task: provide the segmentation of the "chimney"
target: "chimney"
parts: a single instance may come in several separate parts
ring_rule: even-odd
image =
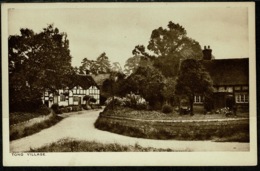
[[[203,60],[211,60],[212,58],[212,48],[211,50],[209,45],[208,48],[205,46],[204,45],[204,50],[202,51],[203,53]]]

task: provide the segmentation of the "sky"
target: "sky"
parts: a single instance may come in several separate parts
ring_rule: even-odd
[[[187,36],[194,39],[199,42],[202,48],[206,45],[211,47],[212,53],[216,59],[249,57],[248,15],[248,11],[246,7],[219,7],[202,7],[178,7],[174,5],[154,6],[132,6],[128,8],[127,4],[120,8],[116,7],[96,6],[93,9],[87,6],[74,8],[73,7],[61,8],[31,8],[17,8],[9,9],[8,14],[8,35],[20,35],[19,28],[30,28],[35,32],[39,32],[49,24],[53,24],[62,32],[66,32],[69,40],[73,66],[80,66],[82,59],[86,57],[95,60],[101,53],[105,52],[109,58],[111,62],[119,62],[123,68],[127,59],[133,56],[132,51],[136,45],[143,45],[147,46],[149,41],[152,30],[156,29],[160,27],[166,28],[169,21],[182,25],[187,30]]]

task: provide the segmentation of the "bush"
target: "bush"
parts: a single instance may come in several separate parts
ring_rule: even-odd
[[[127,94],[125,98],[124,96],[123,98],[115,96],[114,99],[114,107],[120,107],[118,106],[128,107],[130,108],[142,110],[147,108],[147,103],[140,95],[136,95],[132,93],[131,94]],[[111,97],[107,99],[105,103],[106,105],[106,109],[111,109],[113,105],[113,98]]]
[[[46,115],[50,114],[51,111],[50,108],[49,108],[45,105],[43,105],[39,107],[40,108],[36,110],[36,114],[37,113],[40,115]]]
[[[162,111],[164,113],[170,113],[174,110],[173,109],[170,105],[166,104],[164,106],[163,104]]]
[[[62,114],[61,110],[60,109],[58,104],[56,103],[54,103],[51,107],[51,108],[54,112],[56,114]]]
[[[152,109],[155,110],[161,110],[162,106],[161,102],[157,101],[156,101],[154,105],[151,105]]]

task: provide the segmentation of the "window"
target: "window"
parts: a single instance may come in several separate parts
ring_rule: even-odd
[[[233,92],[233,87],[227,87],[227,92]]]
[[[195,95],[194,98],[194,103],[203,103],[204,99],[203,96],[199,95]]]
[[[248,103],[249,102],[249,98],[248,94],[244,93],[245,94],[236,94],[235,99],[236,99],[236,103]]]
[[[243,85],[242,90],[248,90],[248,86],[244,86]]]
[[[78,96],[74,96],[73,99],[74,103],[75,102],[79,101],[79,97]]]
[[[236,86],[235,89],[236,90],[241,90],[241,87],[240,86]]]
[[[61,94],[60,97],[60,101],[66,101],[66,99],[65,95]]]
[[[219,87],[219,92],[225,92],[225,87]]]

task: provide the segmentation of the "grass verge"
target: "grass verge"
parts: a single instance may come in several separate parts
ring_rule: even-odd
[[[206,114],[208,115],[203,114],[199,114],[195,113],[193,116],[187,115],[179,115],[179,113],[175,111],[173,111],[171,112],[166,114],[160,111],[139,110],[136,110],[129,108],[116,107],[118,108],[114,110],[106,110],[100,114],[103,116],[114,116],[118,117],[135,119],[154,120],[200,120],[219,119],[226,119],[228,118],[224,115],[226,114]],[[238,113],[237,116],[228,117],[231,118],[248,118],[250,114],[246,113]]]
[[[56,124],[62,120],[64,118],[57,116],[51,116],[49,119],[45,120],[42,122],[36,123],[32,125],[25,127],[27,126],[19,126],[10,127],[10,141],[14,140],[31,135],[41,131],[43,129],[49,128],[50,127]]]
[[[105,144],[93,141],[81,141],[70,139],[62,139],[57,142],[49,144],[49,145],[35,149],[30,149],[30,152],[173,152],[174,150],[167,148],[169,149],[163,149],[159,148],[159,149],[151,147],[143,147],[137,144],[133,145],[135,146],[129,145],[122,145],[115,143]]]
[[[135,120],[119,119],[111,118],[107,117],[99,116],[94,125],[98,129],[115,133],[128,136],[141,138],[154,139],[161,139],[168,140],[166,139],[187,140],[208,140],[226,142],[249,142],[249,120],[232,120],[208,122],[177,122],[173,123],[157,122],[139,121]]]

